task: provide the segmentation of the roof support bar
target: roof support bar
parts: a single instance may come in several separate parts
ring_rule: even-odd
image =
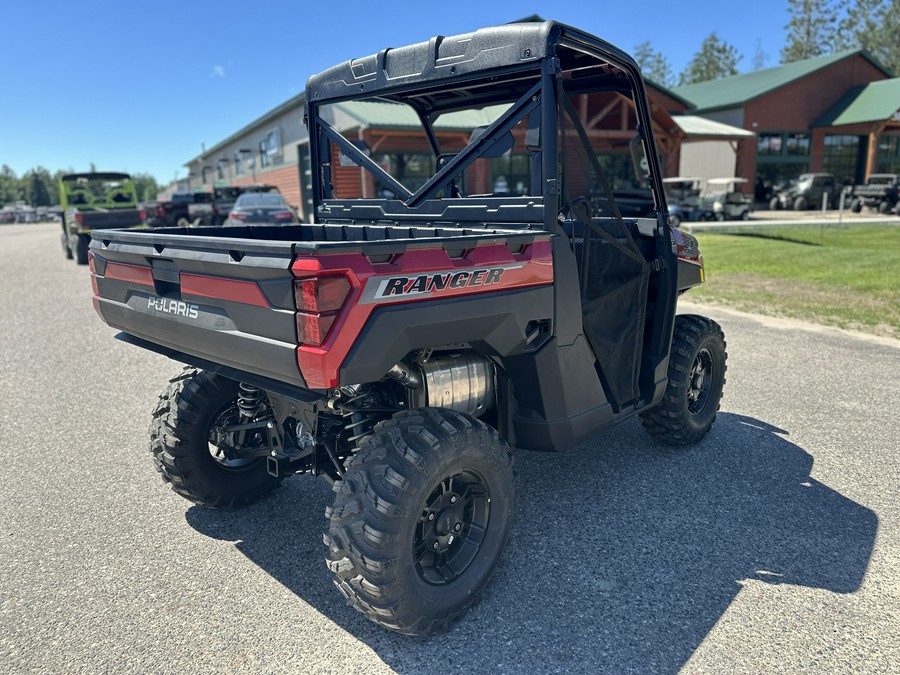
[[[413,208],[435,195],[452,181],[454,177],[463,171],[492,146],[501,137],[512,130],[519,122],[540,105],[541,82],[539,82],[531,88],[511,107],[488,127],[483,134],[469,144],[432,177],[417,191],[405,201],[406,207]]]
[[[406,198],[413,196],[411,192],[358,148],[338,132],[320,117],[316,121],[324,134],[361,167],[365,169],[378,178],[384,181],[393,192],[400,198]]]

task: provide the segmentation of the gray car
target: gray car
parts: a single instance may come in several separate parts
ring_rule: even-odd
[[[223,225],[228,226],[239,226],[249,224],[287,224],[300,222],[294,211],[288,204],[282,195],[278,193],[245,193],[239,196]]]

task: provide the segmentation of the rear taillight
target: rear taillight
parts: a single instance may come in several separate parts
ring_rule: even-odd
[[[99,296],[99,291],[97,281],[96,267],[94,257],[93,251],[88,250],[88,264],[89,266],[92,290],[94,296]]]
[[[146,210],[141,210],[139,213],[141,222],[143,223],[146,222]]]
[[[75,216],[76,223],[79,225],[83,225],[84,219],[84,215],[81,213],[76,213]]]
[[[231,212],[228,216],[229,219],[234,220],[244,221],[247,219],[247,215],[242,213],[236,212]]]
[[[160,204],[157,208],[157,215],[161,217],[163,217],[166,215],[166,211],[164,206]]]
[[[292,216],[291,212],[284,211],[282,212],[276,212],[272,214],[275,221],[292,221]]]
[[[297,331],[300,344],[312,346],[321,346],[324,342],[337,316],[336,314],[324,315],[310,314],[299,312],[297,315]]]
[[[297,329],[299,342],[306,345],[321,346],[325,341],[351,288],[348,278],[341,276],[329,276],[295,280],[294,286],[297,315]]]

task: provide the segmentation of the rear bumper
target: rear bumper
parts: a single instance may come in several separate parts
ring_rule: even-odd
[[[200,267],[195,271],[179,271],[171,261],[162,260],[154,267],[119,262],[105,258],[95,248],[91,261],[94,307],[104,322],[145,343],[155,345],[172,357],[191,364],[199,360],[300,388],[308,386],[298,366],[295,310],[292,306],[292,280],[287,271],[242,267],[242,278],[231,278],[205,272]],[[204,264],[210,271],[220,271],[207,260]]]

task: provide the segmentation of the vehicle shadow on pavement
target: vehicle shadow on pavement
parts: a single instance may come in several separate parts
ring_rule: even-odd
[[[291,480],[277,497],[240,512],[222,513],[192,507],[185,515],[190,525],[205,536],[234,541],[243,553],[305,601],[372,648],[386,664],[401,673],[437,668],[452,672],[546,672],[556,670],[571,672],[675,672],[681,668],[727,609],[746,580],[798,585],[849,594],[861,585],[876,537],[876,514],[811,478],[813,456],[784,438],[787,432],[749,417],[721,412],[712,432],[699,446],[670,452],[652,443],[634,419],[561,455],[518,451],[519,503],[513,537],[480,604],[446,633],[427,638],[407,638],[376,627],[348,607],[326,576],[320,532],[325,523],[322,511],[331,498],[327,485],[309,479]]]

